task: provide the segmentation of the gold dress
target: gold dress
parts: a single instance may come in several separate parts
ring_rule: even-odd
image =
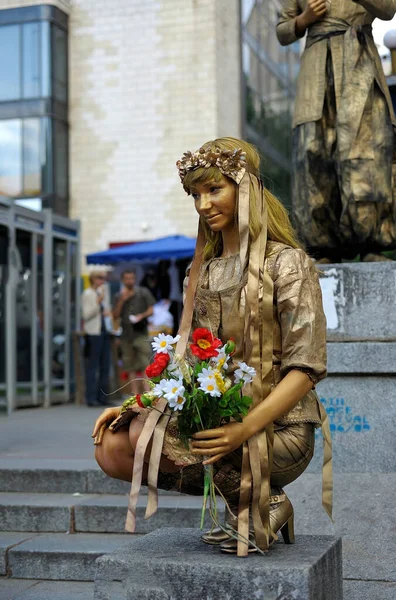
[[[273,322],[273,367],[272,386],[276,385],[291,369],[300,369],[306,372],[315,383],[326,377],[326,327],[318,275],[312,262],[303,250],[291,248],[281,243],[268,242],[265,265],[274,283]],[[243,358],[240,342],[244,324],[246,275],[241,273],[239,255],[226,258],[216,258],[204,263],[201,268],[195,299],[193,327],[206,327],[224,341],[231,338],[236,341],[235,363]],[[315,391],[311,391],[291,410],[274,423],[273,458],[271,472],[271,486],[282,487],[297,478],[305,469],[313,456],[314,446],[314,429],[322,424]],[[188,453],[178,439],[176,425],[171,423],[165,434],[163,453],[180,465],[180,473],[159,473],[158,488],[174,489],[191,494],[202,494],[203,480],[201,459]],[[235,451],[214,464],[215,482],[229,502],[237,503],[240,484],[241,452]]]

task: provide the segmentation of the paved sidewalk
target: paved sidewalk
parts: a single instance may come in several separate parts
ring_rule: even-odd
[[[93,407],[71,405],[54,406],[48,409],[39,408],[23,409],[16,411],[9,416],[0,415],[0,467],[11,467],[13,463],[21,465],[21,458],[26,466],[41,461],[41,465],[44,469],[47,460],[64,461],[71,469],[74,464],[78,468],[91,468],[96,466],[93,442],[91,435],[95,420],[104,409]]]

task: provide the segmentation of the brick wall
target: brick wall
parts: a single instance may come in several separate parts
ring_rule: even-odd
[[[141,240],[177,233],[195,236],[197,220],[191,199],[186,196],[180,185],[174,161],[187,149],[195,149],[202,143],[220,135],[240,135],[239,0],[145,0],[115,0],[111,3],[103,0],[74,0],[70,17],[70,74],[71,216],[82,220],[83,253],[106,248],[110,241]]]

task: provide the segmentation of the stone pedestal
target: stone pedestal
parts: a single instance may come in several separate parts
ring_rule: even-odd
[[[141,538],[132,538],[130,542],[116,551],[97,560],[97,568],[95,580],[95,600],[275,600],[342,600],[342,559],[341,540],[328,536],[300,536],[292,546],[277,542],[265,556],[251,554],[246,558],[221,554],[218,548],[205,545],[200,539],[201,531],[194,529],[173,529],[169,528],[156,531]]]
[[[347,263],[324,266],[320,265],[323,300],[327,319],[328,377],[318,385],[317,392],[328,413],[334,448],[334,472],[384,473],[396,471],[396,354],[396,262],[379,263]],[[309,468],[311,472],[321,470],[321,453],[317,452]]]

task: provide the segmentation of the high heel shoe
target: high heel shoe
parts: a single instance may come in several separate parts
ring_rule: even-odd
[[[285,493],[284,493],[278,497],[278,502],[271,502],[270,517],[270,522],[271,530],[276,533],[280,531],[286,544],[292,544],[295,542],[294,529],[294,512],[293,507],[289,499]],[[271,545],[272,543],[276,540],[272,540]]]
[[[233,533],[237,528],[237,521],[238,507],[233,505],[229,505],[225,510],[225,518],[224,529],[217,527],[210,530],[204,533],[201,537],[202,541],[208,544],[213,545],[218,545],[230,538],[230,535],[228,535],[226,530],[231,530]]]
[[[270,527],[272,532],[277,533],[280,531],[286,544],[291,544],[295,542],[294,531],[294,513],[292,504],[286,494],[282,490],[282,494],[271,496],[270,505]],[[220,550],[225,553],[237,553],[237,540],[230,537],[220,544]],[[249,528],[249,541],[255,542],[255,538],[253,528]],[[256,548],[249,546],[248,553],[257,552]],[[270,547],[275,541],[274,536],[270,541]]]

